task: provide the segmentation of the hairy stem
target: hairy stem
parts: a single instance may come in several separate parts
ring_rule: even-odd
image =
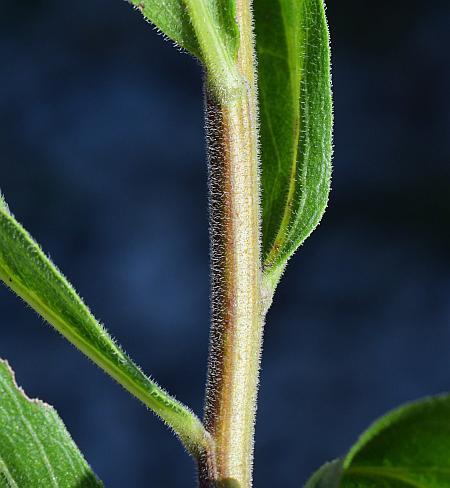
[[[209,162],[212,293],[212,322],[205,416],[205,425],[215,441],[215,454],[214,473],[205,474],[205,469],[200,471],[201,486],[209,486],[212,476],[220,486],[247,488],[251,486],[255,413],[263,330],[263,318],[261,298],[260,217],[260,196],[257,141],[257,100],[255,84],[250,0],[238,0],[237,16],[241,35],[237,66],[242,82],[238,95],[228,100],[218,97],[212,88],[207,88],[206,112]]]

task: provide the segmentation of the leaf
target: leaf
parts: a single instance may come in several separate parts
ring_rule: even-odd
[[[155,383],[152,379],[148,378],[110,337],[105,329],[93,316],[73,288],[61,273],[44,254],[38,245],[25,230],[6,209],[0,205],[0,278],[13,290],[72,343],[136,397],[143,402],[166,422],[178,435],[190,453],[195,454],[204,449],[207,435],[199,419],[186,407],[172,397]]]
[[[266,278],[274,288],[289,258],[311,233],[320,221],[326,207],[330,187],[332,142],[332,111],[329,38],[324,9],[323,0],[254,0],[256,44],[258,58],[262,173],[263,237],[263,258]]]
[[[201,58],[199,45],[183,1],[181,0],[165,0],[162,2],[159,0],[129,0],[144,16],[148,20],[156,26],[161,32],[180,46],[195,56]]]
[[[309,480],[305,486],[305,488],[338,488],[342,472],[342,461],[336,460],[325,464],[317,471],[313,475]]]
[[[0,209],[5,210],[3,211],[9,212],[9,209],[7,204],[2,193],[0,191]]]
[[[220,48],[228,51],[231,57],[236,56],[239,38],[239,33],[235,19],[236,13],[236,0],[163,0],[131,0],[132,4],[152,23],[165,35],[177,44],[207,64],[217,64],[217,59],[209,58],[209,54],[215,41],[211,41],[211,36],[219,40]],[[213,53],[213,57],[217,58],[217,53]]]
[[[343,460],[343,473],[339,488],[450,488],[450,395],[444,395],[426,399],[400,407],[375,422],[360,438]],[[335,484],[323,484],[323,488],[334,488]]]
[[[30,400],[16,384],[13,373],[6,361],[0,360],[0,486],[6,488],[24,488],[28,487],[39,488],[91,488],[104,486],[94,474],[73,441],[56,411],[50,406],[39,400]]]

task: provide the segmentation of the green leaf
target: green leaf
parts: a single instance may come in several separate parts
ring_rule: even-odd
[[[258,58],[263,202],[263,257],[266,278],[273,289],[289,258],[311,233],[320,221],[326,207],[330,187],[332,142],[332,109],[329,40],[323,0],[254,0],[256,44]]]
[[[450,395],[444,395],[426,399],[400,407],[378,420],[365,432],[343,460],[343,472],[339,487],[344,488],[450,488]],[[335,484],[325,484],[322,488],[334,488]]]
[[[210,73],[212,81],[220,91],[239,85],[239,82],[233,61],[236,59],[239,42],[239,32],[236,20],[236,0],[166,0],[162,2],[158,0],[130,0],[133,5],[166,36],[202,61]]]
[[[164,420],[176,433],[190,453],[197,455],[205,449],[208,437],[199,419],[186,407],[172,397],[142,372],[113,340],[102,325],[95,319],[74,289],[60,272],[44,254],[38,245],[25,230],[6,209],[0,205],[0,278],[64,336],[105,371]]]
[[[342,471],[342,461],[336,460],[325,464],[314,473],[305,486],[305,488],[338,488],[341,477]]]
[[[28,487],[39,488],[91,488],[104,486],[96,477],[74,443],[57,413],[52,407],[39,400],[30,400],[15,383],[13,372],[6,361],[0,360],[0,486],[6,488],[24,488]]]
[[[7,204],[2,193],[0,191],[0,209],[5,210],[3,211],[9,212],[9,209]]]
[[[200,59],[201,55],[197,39],[183,0],[165,0],[162,2],[159,0],[132,0],[130,1],[144,16],[144,17],[157,27],[162,33],[184,49]]]

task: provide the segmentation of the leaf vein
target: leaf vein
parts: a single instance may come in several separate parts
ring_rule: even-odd
[[[40,440],[31,424],[24,413],[22,406],[16,397],[15,393],[5,379],[0,376],[0,381],[7,392],[10,396],[24,424],[35,444],[43,459],[49,474],[51,483],[55,488],[58,488],[57,478],[54,470],[50,462],[46,452],[43,444]]]

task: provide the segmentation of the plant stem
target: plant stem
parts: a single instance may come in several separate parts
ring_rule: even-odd
[[[242,87],[238,94],[230,99],[220,99],[211,87],[206,89],[206,108],[209,167],[212,288],[212,321],[205,415],[205,425],[215,441],[215,462],[214,473],[205,474],[205,469],[200,469],[201,486],[209,486],[213,480],[223,486],[251,487],[252,481],[253,446],[257,391],[264,321],[261,302],[260,211],[260,192],[258,168],[257,128],[257,99],[254,70],[254,54],[250,0],[237,0],[237,19],[240,31],[240,44],[237,67],[242,80]]]

